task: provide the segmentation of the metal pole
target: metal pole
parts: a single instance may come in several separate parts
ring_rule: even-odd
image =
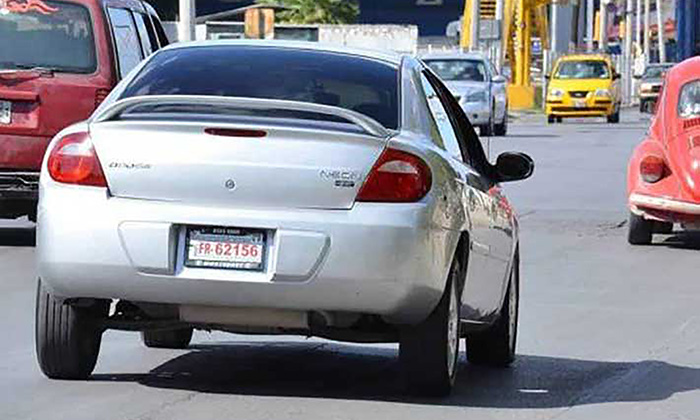
[[[479,46],[479,28],[480,18],[479,14],[480,0],[472,0],[471,29],[471,41],[469,46],[470,50],[474,51],[478,50]]]
[[[625,89],[625,103],[629,105],[632,103],[632,13],[633,9],[632,4],[633,0],[626,0],[625,29],[625,57],[623,78]]]
[[[502,37],[503,31],[502,27],[504,18],[504,0],[496,0],[496,4],[495,19],[497,20],[498,24],[499,37],[495,44],[496,46],[496,57],[495,64],[500,74],[502,72],[503,62],[503,41]]]
[[[636,11],[635,16],[636,16],[635,39],[635,43],[637,47],[637,51],[641,51],[642,43],[641,45],[642,17],[642,0],[636,0]]]
[[[588,0],[586,8],[587,16],[587,34],[586,32],[587,40],[587,52],[593,52],[594,31],[595,21],[595,9],[594,0]]]
[[[650,33],[649,35],[650,27],[650,0],[644,0],[644,38],[643,36],[644,42],[644,60],[645,64],[649,63],[650,49]]]
[[[550,27],[551,31],[550,38],[550,49],[556,56],[557,50],[557,44],[558,40],[557,37],[558,21],[557,17],[558,13],[558,5],[556,1],[551,3],[551,7],[550,12],[551,12],[550,21]]]
[[[659,51],[659,62],[662,63],[666,62],[665,46],[664,39],[664,24],[662,4],[662,0],[656,0],[657,8],[657,36]]]
[[[599,50],[604,53],[606,51],[607,45],[607,3],[603,0],[601,0],[600,4],[599,19]]]
[[[195,0],[179,0],[179,16],[178,35],[179,41],[191,41],[195,39]]]

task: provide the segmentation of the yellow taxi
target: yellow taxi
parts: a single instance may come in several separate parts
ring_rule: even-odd
[[[552,73],[547,76],[549,83],[546,97],[545,112],[547,116],[548,123],[561,122],[564,117],[606,117],[609,123],[618,123],[620,118],[620,110],[621,96],[619,80],[620,76],[609,57],[604,55],[580,54],[561,57],[555,62]]]

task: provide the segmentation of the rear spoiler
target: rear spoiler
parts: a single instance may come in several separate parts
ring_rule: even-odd
[[[269,110],[284,110],[314,113],[336,117],[346,120],[361,128],[370,136],[385,138],[391,134],[390,130],[385,127],[375,120],[363,114],[339,107],[303,102],[283,100],[237,97],[181,95],[154,95],[152,96],[136,96],[119,100],[105,107],[91,117],[89,123],[97,123],[112,120],[116,118],[121,114],[131,108],[144,105],[179,104],[222,106],[234,107],[242,109]]]

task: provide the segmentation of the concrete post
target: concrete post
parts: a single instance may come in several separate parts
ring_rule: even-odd
[[[502,37],[503,30],[502,29],[504,18],[504,0],[496,0],[496,5],[495,18],[499,24],[499,39],[496,43],[496,57],[495,64],[500,74],[502,71],[504,56],[503,47],[504,41]]]
[[[649,35],[650,27],[650,0],[644,0],[644,38],[643,36],[644,42],[644,54],[645,64],[649,63],[650,49],[650,33]]]
[[[480,13],[479,15],[480,1],[478,0],[472,0],[472,8],[471,13],[472,19],[470,44],[469,47],[471,51],[477,51],[479,48],[479,35]]]
[[[178,35],[179,41],[191,41],[195,39],[195,0],[179,0],[179,16]]]
[[[587,19],[587,34],[586,32],[587,40],[587,52],[593,52],[594,33],[595,21],[595,9],[594,0],[588,0],[586,5]]]
[[[657,10],[657,36],[659,52],[659,62],[662,63],[666,62],[665,46],[664,37],[664,24],[663,9],[662,0],[656,0]]]

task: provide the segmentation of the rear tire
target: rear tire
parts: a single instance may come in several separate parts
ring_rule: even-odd
[[[508,287],[505,298],[498,320],[487,330],[468,334],[466,338],[467,350],[467,360],[472,364],[496,367],[508,367],[515,359],[519,311],[519,251],[516,251]]]
[[[609,115],[607,118],[607,122],[610,123],[616,124],[620,122],[620,111],[619,106],[617,106],[613,114]]]
[[[496,136],[506,136],[507,134],[508,120],[507,110],[506,109],[503,119],[501,123],[494,126],[494,132]]]
[[[664,234],[669,234],[673,233],[673,229],[674,225],[672,222],[667,222],[655,221],[654,226],[653,232],[655,233]]]
[[[456,258],[451,268],[445,291],[438,305],[427,319],[418,325],[405,327],[401,330],[400,337],[399,358],[408,391],[415,395],[438,396],[444,396],[450,393],[454,385],[458,368],[460,337],[459,333],[460,293],[459,277],[460,271],[459,265]]]
[[[193,329],[189,327],[175,329],[143,331],[141,334],[142,340],[145,346],[150,348],[173,349],[184,349],[189,346],[193,333]]]
[[[628,242],[633,245],[647,245],[651,243],[653,234],[653,222],[645,219],[644,218],[633,213],[630,213],[628,232]]]
[[[99,302],[90,307],[78,307],[67,304],[55,298],[42,284],[40,279],[37,288],[35,320],[35,341],[38,363],[43,373],[48,377],[54,379],[67,379],[72,380],[88,378],[94,369],[98,356],[101,343],[102,330],[98,320],[106,315],[108,306],[105,302]]]
[[[556,122],[558,123],[562,123],[563,121],[563,117],[556,117]]]

